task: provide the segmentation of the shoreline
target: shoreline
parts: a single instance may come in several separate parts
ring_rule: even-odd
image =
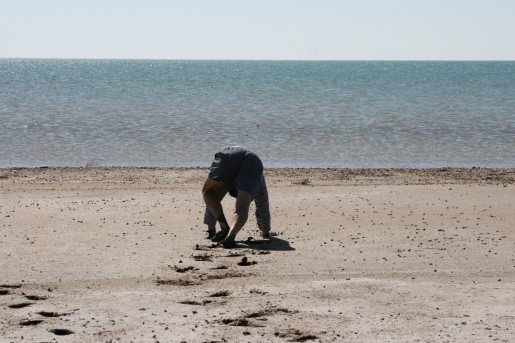
[[[442,183],[502,183],[511,184],[515,183],[515,168],[482,168],[478,167],[466,168],[458,168],[447,167],[443,168],[265,168],[264,175],[274,182],[280,182],[286,180],[305,185],[314,183],[335,182],[345,184],[360,184],[372,182],[376,184],[416,184],[420,185]],[[153,173],[154,183],[185,182],[197,181],[206,177],[208,167],[111,167],[47,167],[27,168],[21,167],[19,168],[0,168],[0,180],[15,178],[27,179],[33,182],[39,181],[44,182],[71,181],[78,177],[84,182],[100,182],[104,180],[111,182],[147,183],[149,173]],[[181,178],[181,174],[187,174],[186,178]]]

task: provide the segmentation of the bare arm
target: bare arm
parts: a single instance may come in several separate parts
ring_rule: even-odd
[[[250,194],[244,191],[239,190],[235,206],[235,210],[232,217],[231,222],[231,227],[228,236],[229,239],[234,238],[241,229],[245,224],[248,218],[248,214],[250,205],[253,199]]]

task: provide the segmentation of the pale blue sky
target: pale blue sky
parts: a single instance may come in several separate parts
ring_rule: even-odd
[[[265,0],[0,0],[0,57],[59,58],[126,58],[149,59],[205,59],[368,60],[515,60],[515,0]]]

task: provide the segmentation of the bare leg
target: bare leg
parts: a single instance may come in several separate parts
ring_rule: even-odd
[[[260,188],[254,200],[256,207],[255,213],[258,227],[261,232],[261,236],[264,238],[270,238],[271,230],[271,222],[269,206],[269,201],[267,188],[264,176],[263,175]]]
[[[207,178],[205,182],[202,190],[204,201],[208,210],[216,219],[220,223],[221,229],[220,235],[215,235],[212,239],[216,241],[219,241],[225,238],[229,231],[229,226],[225,218],[222,205],[221,200],[218,196],[220,191],[223,186],[223,182],[219,181],[215,181]]]
[[[204,224],[206,224],[207,225],[208,239],[212,239],[215,237],[216,233],[216,226],[217,220],[210,210],[206,207],[204,214]],[[217,197],[220,202],[221,202],[227,193],[227,188],[224,186],[217,191]],[[228,234],[228,228],[227,230],[226,234],[227,232]]]
[[[216,234],[216,225],[210,224],[207,227],[207,231],[208,235],[207,238],[210,239],[214,238]]]

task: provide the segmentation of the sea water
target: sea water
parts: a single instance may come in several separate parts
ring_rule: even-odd
[[[515,167],[515,62],[430,62],[346,61],[213,61],[0,59],[0,167],[77,166],[146,166],[183,167],[208,166],[215,152],[227,145],[243,145],[259,154],[267,167]]]

